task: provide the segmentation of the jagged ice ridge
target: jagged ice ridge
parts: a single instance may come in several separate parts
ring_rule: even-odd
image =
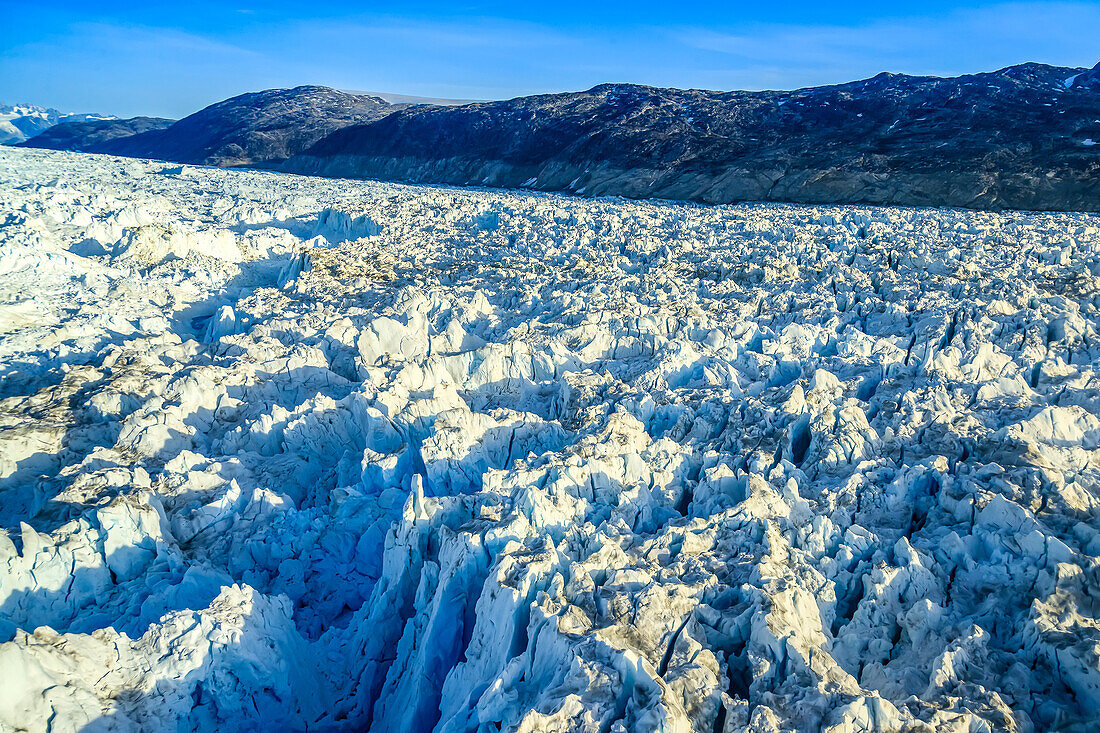
[[[1100,707],[1099,379],[1100,219],[1093,215],[755,204],[712,207],[318,179],[29,150],[0,149],[0,731],[409,730],[466,731],[1093,730]]]

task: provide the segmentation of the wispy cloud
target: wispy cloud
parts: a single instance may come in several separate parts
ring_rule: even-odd
[[[77,22],[42,40],[12,46],[0,51],[0,58],[26,56],[34,52],[45,50],[52,52],[87,53],[110,52],[124,55],[136,52],[159,54],[182,51],[218,55],[256,55],[253,51],[207,36],[166,28],[137,25],[95,22]]]
[[[252,37],[240,39],[247,45],[262,43],[281,49],[283,55],[296,60],[296,75],[338,87],[398,92],[428,96],[453,96],[467,98],[498,98],[546,87],[561,70],[560,60],[583,52],[587,38],[579,34],[561,31],[539,23],[497,18],[438,19],[426,18],[404,18],[380,15],[335,19],[294,21],[254,30]],[[285,60],[272,58],[273,65],[285,67]]]
[[[930,16],[918,16],[846,25],[753,24],[726,30],[692,27],[671,30],[670,36],[687,47],[718,55],[725,60],[728,74],[750,82],[754,73],[765,79],[801,83],[823,83],[868,75],[886,70],[911,73],[950,74],[986,70],[1026,60],[1068,65],[1091,64],[1100,59],[1100,46],[1096,33],[1100,26],[1100,4],[1028,2],[1000,4]]]
[[[8,47],[0,52],[0,73],[6,98],[43,103],[66,110],[100,112],[123,115],[138,114],[181,115],[241,90],[241,73],[265,82],[266,57],[262,52],[208,36],[166,28],[97,22],[74,23],[35,41]]]
[[[899,17],[890,9],[877,8],[876,19],[844,5],[824,23],[760,21],[777,11],[758,9],[753,21],[734,5],[708,15],[709,23],[671,26],[654,18],[690,17],[692,9],[641,3],[637,13],[628,12],[625,0],[610,0],[624,9],[601,26],[589,21],[581,0],[562,0],[576,6],[566,20],[537,17],[476,17],[466,7],[449,7],[449,16],[428,8],[416,15],[396,10],[372,13],[341,6],[280,8],[242,3],[245,14],[220,6],[218,16],[155,13],[138,24],[130,14],[112,21],[74,23],[27,4],[21,32],[8,29],[9,42],[0,42],[0,99],[38,102],[65,109],[130,114],[180,115],[239,92],[306,83],[435,97],[494,98],[586,88],[607,80],[716,89],[790,88],[847,81],[886,71],[946,75],[988,70],[1030,60],[1072,66],[1094,65],[1099,57],[1100,2],[1025,0]]]
[[[456,20],[411,19],[381,16],[368,18],[296,22],[287,26],[283,32],[302,41],[321,38],[343,45],[372,40],[390,43],[410,44],[438,51],[478,48],[501,49],[536,48],[573,43],[577,37],[537,23],[488,17]]]

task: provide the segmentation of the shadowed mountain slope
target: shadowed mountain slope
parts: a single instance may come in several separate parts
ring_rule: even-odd
[[[682,199],[716,203],[755,199],[815,203],[863,203],[1000,208],[1093,210],[1100,208],[1100,134],[1100,71],[1027,64],[994,72],[947,79],[886,74],[855,83],[785,92],[714,92],[603,84],[585,92],[536,96],[460,107],[411,107],[374,122],[337,131],[285,164],[284,169],[300,173],[451,184],[520,187],[601,195]]]
[[[173,119],[144,117],[137,117],[128,119],[110,119],[60,122],[31,139],[18,144],[18,146],[62,150],[70,150],[86,152],[95,152],[108,142],[122,138],[128,138],[144,133],[161,131],[175,123]]]
[[[993,72],[949,78],[880,74],[864,81],[792,91],[726,92],[668,89],[608,83],[583,92],[541,95],[457,106],[390,104],[379,98],[311,86],[241,95],[209,107],[163,129],[89,143],[78,137],[66,148],[220,166],[274,167],[295,173],[441,184],[487,186],[721,203],[749,200],[965,207],[985,209],[1100,210],[1100,70],[1024,64]],[[56,147],[48,136],[28,141],[29,146]]]
[[[289,89],[279,89],[243,94],[209,106],[161,130],[153,130],[89,145],[80,140],[68,148],[135,157],[147,157],[194,164],[269,167],[283,161],[340,128],[377,119],[400,108],[375,97],[351,94],[317,86],[302,86]],[[54,147],[40,144],[38,137],[26,142],[29,147]]]

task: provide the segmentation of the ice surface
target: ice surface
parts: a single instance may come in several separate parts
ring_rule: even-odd
[[[1093,730],[1100,719],[1100,380],[1100,217],[1084,215],[759,205],[704,207],[315,179],[16,149],[0,153],[0,730],[428,730],[451,731]]]

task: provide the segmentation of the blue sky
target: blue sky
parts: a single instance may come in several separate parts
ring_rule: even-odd
[[[343,88],[442,97],[488,99],[585,88],[607,81],[716,89],[794,88],[863,78],[881,71],[945,75],[989,70],[1029,60],[1068,66],[1093,66],[1100,57],[1100,2],[836,2],[783,0],[732,2],[585,0],[486,2],[283,2],[253,3],[248,0],[128,3],[88,0],[0,1],[0,101],[42,104],[68,111],[183,116],[210,103],[246,91],[311,83]]]

